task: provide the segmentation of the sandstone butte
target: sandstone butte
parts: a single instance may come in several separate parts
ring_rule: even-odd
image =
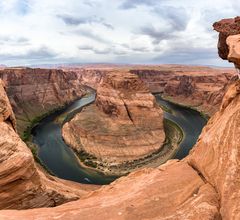
[[[240,147],[240,81],[235,78],[228,87],[227,91],[224,97],[219,111],[215,114],[211,118],[201,134],[197,143],[192,150],[187,158],[181,161],[171,160],[157,168],[146,168],[133,172],[127,176],[121,178],[108,185],[89,193],[78,200],[52,208],[43,208],[24,210],[4,210],[0,211],[0,219],[6,220],[53,219],[130,219],[154,219],[158,220],[162,219],[197,220],[214,220],[218,219],[231,220],[236,220],[240,219],[240,209],[239,205],[240,199],[240,155],[239,151]],[[39,181],[31,181],[29,170],[25,176],[22,172],[24,166],[16,167],[16,163],[10,162],[6,164],[6,161],[10,159],[11,155],[16,155],[15,160],[19,156],[30,158],[32,157],[25,145],[19,138],[14,129],[15,119],[4,91],[1,86],[0,95],[1,104],[0,113],[0,127],[3,132],[6,127],[9,131],[1,133],[1,161],[0,165],[1,171],[1,193],[6,198],[0,200],[1,207],[11,208],[3,204],[14,200],[19,190],[23,189],[22,183],[29,182],[30,186],[26,189],[31,189],[31,185],[39,186]],[[37,202],[44,193],[38,194],[31,194],[31,198]],[[26,201],[29,201],[28,193],[21,193],[22,199],[27,198]],[[2,187],[2,183],[9,180],[9,187]],[[21,146],[20,152],[10,146]],[[234,59],[235,65],[239,65],[237,55]],[[40,172],[38,168],[34,168],[36,175]],[[46,183],[45,189],[49,187],[47,182],[41,181],[42,184]],[[231,41],[236,43],[236,48],[239,48],[239,42]],[[32,158],[31,166],[36,167]],[[28,204],[25,208],[31,208],[32,206]],[[12,182],[10,177],[15,176]],[[9,138],[9,134],[15,138]],[[20,181],[14,181],[17,177]],[[32,205],[37,206],[33,201]],[[22,157],[19,161],[23,161]],[[54,192],[57,193],[58,189]]]
[[[79,153],[83,151],[97,159],[97,164],[99,163],[103,166],[104,172],[115,174],[122,171],[121,167],[115,171],[111,171],[112,167],[117,167],[127,162],[143,158],[159,150],[163,144],[165,137],[163,126],[163,111],[157,104],[154,96],[149,91],[144,82],[139,79],[137,75],[126,72],[109,72],[103,79],[101,84],[97,90],[96,99],[95,103],[86,107],[69,122],[64,125],[62,131],[65,142]]]

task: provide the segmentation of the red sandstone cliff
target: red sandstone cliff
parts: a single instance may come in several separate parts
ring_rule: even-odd
[[[109,71],[123,71],[129,70],[130,72],[138,75],[140,79],[144,81],[152,93],[162,93],[164,97],[172,101],[193,107],[209,115],[213,115],[217,111],[218,111],[224,94],[228,86],[228,82],[235,72],[233,68],[213,68],[201,66],[171,65],[145,66],[137,65],[135,66],[115,67],[101,68],[97,66],[88,67],[84,67],[65,68],[65,70],[70,70],[77,73],[83,84],[84,84],[96,89],[100,84],[104,75],[108,74]],[[187,86],[187,80],[189,88]]]
[[[234,69],[216,69],[207,67],[172,65],[164,65],[161,67],[155,68],[132,69],[131,72],[136,74],[145,82],[146,82],[151,92],[156,93],[162,93],[162,96],[171,101],[181,104],[193,107],[211,116],[217,111],[218,111],[224,94],[228,86],[228,82],[234,74]]]
[[[61,70],[35,69],[24,68],[17,68],[13,69],[8,69],[0,70],[0,79],[2,79],[6,86],[6,90],[18,122],[17,124],[18,132],[22,135],[23,131],[29,126],[32,120],[52,110],[62,106],[76,99],[81,97],[85,92],[77,73],[69,71],[70,72],[65,72]]]
[[[2,85],[2,81],[0,79],[0,130],[1,128],[0,137],[0,209],[21,209],[43,207],[50,207],[78,199],[91,189],[91,187],[86,186],[68,181],[62,180],[59,179],[46,174],[35,164],[34,159],[30,150],[20,138],[17,134],[15,128],[15,120],[10,103],[4,90]]]

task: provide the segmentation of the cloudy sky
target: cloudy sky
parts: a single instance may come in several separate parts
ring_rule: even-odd
[[[217,34],[212,29],[212,23],[223,18],[236,16],[240,10],[240,6],[237,0],[124,0],[0,0],[0,7],[0,63],[12,66],[17,65],[65,63],[124,63],[153,64],[168,63],[214,65],[224,66],[228,65],[227,61],[221,61],[218,57],[216,48],[217,40]]]

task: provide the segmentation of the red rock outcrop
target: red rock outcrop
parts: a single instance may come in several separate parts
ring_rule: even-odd
[[[85,85],[90,87],[96,90],[101,83],[103,78],[109,71],[110,70],[99,68],[101,69],[91,68],[78,68],[74,67],[76,68],[63,68],[63,70],[67,72],[71,71],[76,73],[78,77],[78,78],[82,85]]]
[[[16,118],[18,122],[17,124],[18,132],[22,135],[24,130],[29,126],[34,119],[52,110],[60,107],[76,99],[81,97],[85,92],[77,73],[71,71],[65,72],[61,70],[40,69],[22,68],[11,68],[9,69],[0,70],[0,77],[4,82],[6,86],[6,90],[8,95],[15,114]]]
[[[91,186],[86,186],[68,181],[62,180],[44,173],[35,163],[31,152],[15,131],[15,119],[9,101],[2,85],[2,81],[0,79],[0,159],[0,209],[22,209],[42,207],[47,207],[59,205],[63,203],[75,200],[86,194],[87,191],[91,190]]]
[[[154,97],[149,91],[142,81],[135,75],[125,72],[119,72],[115,73],[107,73],[97,91],[97,96],[95,104],[87,107],[81,112],[76,115],[72,120],[64,125],[63,130],[63,137],[67,143],[79,152],[84,151],[95,157],[106,167],[118,166],[122,163],[142,158],[151,154],[160,149],[165,138],[163,127],[163,112],[157,105]],[[110,168],[106,172],[110,172]]]
[[[234,17],[236,18],[223,19],[219,21],[214,23],[213,26],[214,30],[218,31],[219,33],[218,50],[219,56],[223,59],[228,59],[229,49],[227,44],[226,41],[229,36],[234,35],[240,34],[240,17]]]
[[[227,44],[229,49],[229,53],[227,59],[230,61],[228,62],[233,62],[235,66],[239,80],[240,78],[240,34],[237,35],[229,36],[226,41]]]
[[[240,199],[240,163],[239,165],[240,157],[240,80],[239,80],[230,86],[224,98],[221,106],[221,110],[212,117],[203,131],[198,141],[188,158],[188,162],[205,178],[207,182],[211,183],[219,194],[221,207],[220,212],[223,219],[239,219],[240,217],[239,203]]]
[[[1,79],[0,80],[0,122],[6,122],[11,125],[13,129],[16,129],[16,120],[14,114],[12,110],[11,105],[7,96],[5,92],[4,85]]]

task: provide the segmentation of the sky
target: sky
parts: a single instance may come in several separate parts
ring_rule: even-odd
[[[212,28],[213,23],[223,18],[236,17],[240,11],[240,5],[237,0],[0,0],[0,63],[10,66],[25,65],[71,63],[95,63],[162,64],[179,64],[229,66],[228,62],[220,59],[217,54],[217,46],[218,34]]]

